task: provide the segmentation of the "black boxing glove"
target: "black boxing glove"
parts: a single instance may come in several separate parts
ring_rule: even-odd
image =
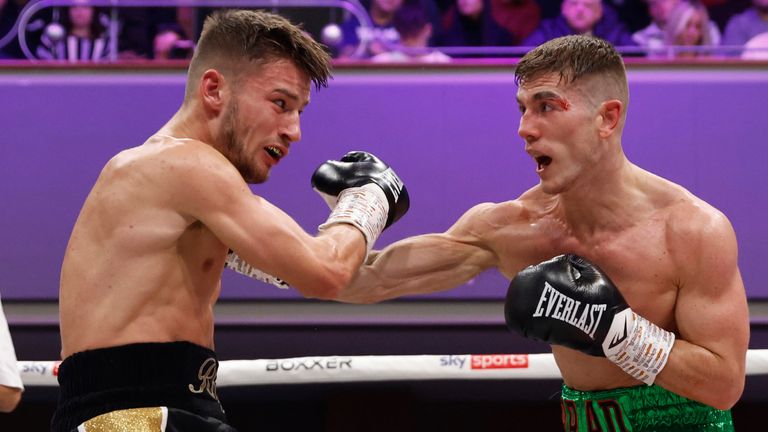
[[[527,337],[575,349],[594,356],[605,356],[633,377],[650,385],[665,365],[674,342],[674,334],[659,327],[633,312],[611,280],[596,266],[581,257],[569,254],[559,256],[524,269],[511,281],[507,294],[505,306],[505,316],[507,327]]]
[[[390,167],[374,155],[361,151],[354,151],[346,154],[338,161],[328,161],[320,165],[313,174],[311,180],[312,186],[323,198],[332,210],[328,220],[320,226],[320,231],[333,224],[346,223],[355,226],[364,233],[369,251],[382,231],[401,218],[409,209],[409,195],[403,183]]]

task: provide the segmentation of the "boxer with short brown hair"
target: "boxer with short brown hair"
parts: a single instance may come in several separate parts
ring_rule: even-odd
[[[749,328],[746,295],[738,267],[737,242],[733,227],[723,213],[677,184],[648,172],[629,161],[621,147],[629,97],[627,78],[622,58],[607,41],[588,36],[567,36],[547,42],[526,54],[516,66],[517,98],[521,114],[518,132],[541,181],[516,199],[499,203],[482,203],[469,210],[446,232],[412,237],[392,244],[373,256],[340,298],[350,302],[369,303],[405,295],[436,292],[461,285],[487,269],[495,267],[513,281],[507,296],[507,323],[512,330],[549,342],[564,381],[563,400],[565,430],[676,430],[716,431],[733,430],[729,409],[739,400],[744,387]],[[626,333],[606,332],[615,316],[626,317]],[[580,266],[568,265],[568,258],[549,259],[566,254],[578,254]],[[587,280],[595,284],[587,297],[580,291]],[[599,337],[612,334],[604,351]],[[621,304],[615,313],[608,313],[609,306]]]
[[[184,101],[176,115],[142,145],[121,152],[106,164],[85,202],[73,230],[62,265],[60,288],[60,317],[63,361],[59,369],[60,399],[51,427],[56,432],[79,430],[184,431],[230,431],[216,393],[217,356],[213,350],[213,306],[219,296],[225,260],[249,264],[274,280],[283,280],[306,297],[332,299],[347,284],[382,230],[404,214],[408,206],[408,195],[392,169],[369,153],[352,152],[339,161],[323,163],[313,177],[314,186],[332,203],[333,211],[316,236],[309,235],[289,216],[264,199],[253,194],[247,183],[261,183],[301,137],[299,116],[309,103],[311,86],[325,86],[330,75],[330,59],[323,47],[286,20],[273,14],[253,11],[224,11],[207,18],[189,69]]]

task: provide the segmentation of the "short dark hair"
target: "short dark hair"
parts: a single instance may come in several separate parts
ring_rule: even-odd
[[[232,66],[238,69],[238,62],[249,62],[255,65],[260,65],[283,59],[291,60],[300,69],[307,73],[317,88],[326,87],[331,76],[331,59],[324,46],[314,40],[300,28],[282,17],[265,11],[241,10],[218,10],[205,19],[202,31],[189,67],[189,77],[200,75],[206,68]],[[188,82],[187,97],[192,90]]]
[[[581,35],[571,35],[553,39],[535,48],[522,57],[515,70],[515,80],[518,85],[537,78],[545,74],[554,73],[559,74],[561,82],[567,85],[584,77],[600,74],[608,75],[619,84],[625,97],[628,97],[626,70],[621,56],[610,43],[597,37]]]

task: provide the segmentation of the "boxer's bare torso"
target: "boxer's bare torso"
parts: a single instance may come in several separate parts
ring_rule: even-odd
[[[564,253],[574,253],[599,263],[601,267],[611,278],[635,312],[666,329],[676,331],[675,307],[679,290],[686,280],[688,269],[680,267],[685,261],[686,242],[695,231],[681,222],[684,215],[693,219],[716,217],[713,209],[682,189],[651,175],[650,187],[632,191],[633,201],[613,208],[601,223],[574,224],[568,221],[568,207],[556,198],[542,193],[535,188],[517,201],[498,205],[491,213],[496,212],[509,218],[509,228],[488,232],[487,243],[498,257],[500,271],[510,279],[525,267]],[[637,381],[605,358],[590,356],[569,348],[552,345],[552,350],[566,385],[582,390],[593,390],[637,385]]]
[[[204,73],[195,96],[189,99],[159,133],[140,146],[123,151],[107,163],[86,200],[71,235],[62,266],[60,286],[60,315],[63,357],[85,350],[141,342],[189,341],[213,349],[213,308],[221,289],[220,279],[227,251],[232,248],[247,263],[284,280],[305,297],[331,298],[350,278],[364,254],[362,232],[349,224],[336,224],[313,237],[284,212],[253,192],[248,185],[266,181],[272,168],[288,155],[291,145],[301,139],[299,115],[310,101],[310,77],[288,59],[269,61],[237,80],[228,80],[211,68]]]
[[[622,184],[633,186],[617,189],[610,199],[585,200],[581,197],[574,201],[569,196],[544,194],[537,185],[516,200],[497,204],[482,204],[471,209],[445,233],[418,236],[399,241],[384,249],[362,269],[354,283],[342,296],[342,300],[359,303],[369,303],[410,294],[436,292],[460,285],[488,268],[497,267],[509,280],[525,267],[564,253],[575,253],[597,263],[612,279],[634,311],[665,329],[681,334],[690,342],[700,343],[716,351],[741,342],[740,338],[723,343],[710,337],[708,331],[690,331],[691,323],[680,329],[678,319],[697,323],[706,318],[707,307],[694,299],[716,303],[709,287],[700,285],[696,275],[708,264],[699,259],[703,248],[713,248],[711,241],[723,248],[723,256],[735,256],[732,230],[726,218],[718,211],[677,185],[631,165],[628,171],[633,179]],[[553,345],[552,350],[566,385],[581,390],[611,389],[641,384],[603,357],[594,357],[569,348]],[[744,294],[736,264],[725,259],[721,266],[731,272],[722,277],[732,285],[715,288]],[[743,298],[732,296],[733,334],[741,334],[741,321],[747,317]]]
[[[447,232],[407,238],[385,248],[360,271],[356,280],[340,297],[346,301],[369,303],[388,298],[446,290],[463,284],[478,274],[495,266],[510,280],[522,269],[567,252],[579,255],[600,267],[613,281],[633,311],[677,336],[664,370],[657,374],[655,383],[671,391],[716,407],[730,407],[741,394],[744,380],[744,358],[749,334],[746,298],[738,267],[736,238],[732,226],[722,213],[676,184],[633,165],[624,154],[621,141],[628,100],[624,70],[589,74],[573,81],[544,67],[544,72],[524,77],[518,88],[517,99],[521,114],[518,133],[524,142],[524,149],[533,160],[540,183],[515,200],[497,204],[481,204],[469,210]],[[603,357],[593,357],[555,344],[551,347],[566,384],[578,390],[610,389],[641,384]],[[513,292],[506,301],[515,301]]]
[[[180,211],[179,198],[180,175],[195,175],[190,172],[182,173],[174,165],[180,154],[194,155],[202,160],[218,157],[202,144],[154,137],[143,145],[120,153],[107,164],[85,202],[68,244],[62,268],[60,302],[63,357],[82,350],[139,342],[157,342],[185,340],[213,348],[213,324],[212,307],[219,295],[221,275],[227,248],[205,225]]]

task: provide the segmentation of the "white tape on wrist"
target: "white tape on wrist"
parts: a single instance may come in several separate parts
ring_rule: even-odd
[[[271,284],[281,289],[287,289],[291,287],[286,282],[281,279],[264,272],[252,266],[245,261],[234,252],[229,252],[225,262],[225,267],[229,268],[236,272],[251,278],[257,280]]]
[[[652,385],[657,375],[665,366],[674,343],[675,337],[674,333],[665,330],[638,315],[629,308],[615,315],[610,329],[603,343],[603,349],[607,358],[616,364],[628,374],[648,385]]]
[[[345,189],[339,195],[336,205],[325,223],[318,227],[321,231],[332,225],[341,223],[353,225],[361,231],[365,238],[368,252],[372,249],[375,242],[385,227],[389,211],[389,203],[382,189],[374,183],[370,183],[363,186]]]

